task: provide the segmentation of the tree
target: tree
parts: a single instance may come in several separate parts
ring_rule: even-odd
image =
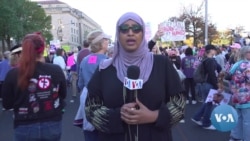
[[[30,33],[37,31],[43,32],[42,33],[45,38],[47,43],[51,40],[52,40],[53,37],[50,31],[52,27],[51,22],[51,16],[46,16],[44,9],[39,6],[38,5],[36,2],[32,2],[26,1],[23,7],[24,13],[20,20],[22,21],[23,25],[22,37],[27,34]]]
[[[168,20],[172,21],[175,20],[179,21],[183,21],[185,23],[186,33],[187,31],[187,36],[192,37],[193,37],[194,43],[195,47],[196,46],[200,43],[204,43],[205,39],[204,35],[205,31],[205,22],[202,9],[204,4],[203,2],[201,5],[195,8],[192,5],[188,7],[183,7],[183,8],[180,15],[177,17],[172,17]],[[217,33],[217,29],[214,23],[209,22],[208,25],[208,37],[210,42],[211,42]]]
[[[218,33],[215,37],[212,42],[212,44],[217,45],[229,45],[233,39],[232,30],[228,29],[228,30],[218,32]]]
[[[245,30],[244,26],[240,25],[238,26],[236,26],[234,30],[235,35],[236,34],[239,34],[245,31]]]
[[[2,42],[2,46],[4,51],[5,49],[5,41],[7,44],[7,48],[9,49],[11,45],[11,38],[12,38],[18,43],[20,43],[22,39],[26,34],[38,31],[42,32],[43,36],[45,37],[46,41],[47,42],[52,39],[52,35],[50,32],[51,27],[52,29],[51,22],[51,17],[46,15],[45,10],[40,7],[36,4],[38,3],[25,0],[0,0],[1,5],[0,6],[0,34],[1,32],[0,38]]]
[[[12,6],[14,5],[13,1],[1,0],[0,1],[1,5],[0,6],[0,38],[2,42],[3,50],[5,50],[5,44],[4,44],[6,39],[9,38],[10,40],[11,35],[14,35],[18,27],[16,26],[15,25],[15,24],[17,21],[15,14],[15,10]]]

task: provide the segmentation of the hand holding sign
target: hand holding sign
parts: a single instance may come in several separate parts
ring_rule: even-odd
[[[159,39],[164,35],[164,31],[162,26],[159,24],[158,27],[158,29],[153,39],[153,41],[157,41]]]
[[[222,93],[220,89],[219,91],[214,89],[210,89],[210,90],[205,102],[207,103],[208,102],[214,102],[218,104],[228,104],[230,100],[231,96],[232,95],[224,92],[223,91]],[[221,95],[218,95],[219,94]]]

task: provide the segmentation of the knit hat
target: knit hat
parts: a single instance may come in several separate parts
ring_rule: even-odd
[[[239,49],[241,48],[241,45],[238,43],[234,43],[229,47]]]
[[[211,50],[216,50],[216,47],[213,45],[206,45],[205,48],[206,51]]]

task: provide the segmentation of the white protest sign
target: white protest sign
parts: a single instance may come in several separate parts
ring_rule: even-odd
[[[206,99],[205,103],[209,102],[213,102],[213,98],[214,94],[218,93],[216,92],[218,91],[214,89],[210,89],[209,93]],[[231,94],[230,94],[223,92],[222,93],[222,94],[224,97],[220,103],[221,104],[228,104],[230,102]]]
[[[162,23],[161,22],[160,26],[163,31],[164,31],[164,34],[161,38],[161,39],[163,42],[166,41],[182,41],[186,40],[186,37],[185,26],[184,22],[180,22],[176,21],[174,22],[166,21]]]
[[[55,47],[57,50],[57,48],[61,48],[61,44],[59,40],[52,40],[51,42],[50,40],[50,45]]]

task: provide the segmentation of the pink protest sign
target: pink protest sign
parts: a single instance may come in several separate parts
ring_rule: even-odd
[[[96,64],[97,60],[97,56],[90,56],[88,60],[88,63],[91,64]]]

